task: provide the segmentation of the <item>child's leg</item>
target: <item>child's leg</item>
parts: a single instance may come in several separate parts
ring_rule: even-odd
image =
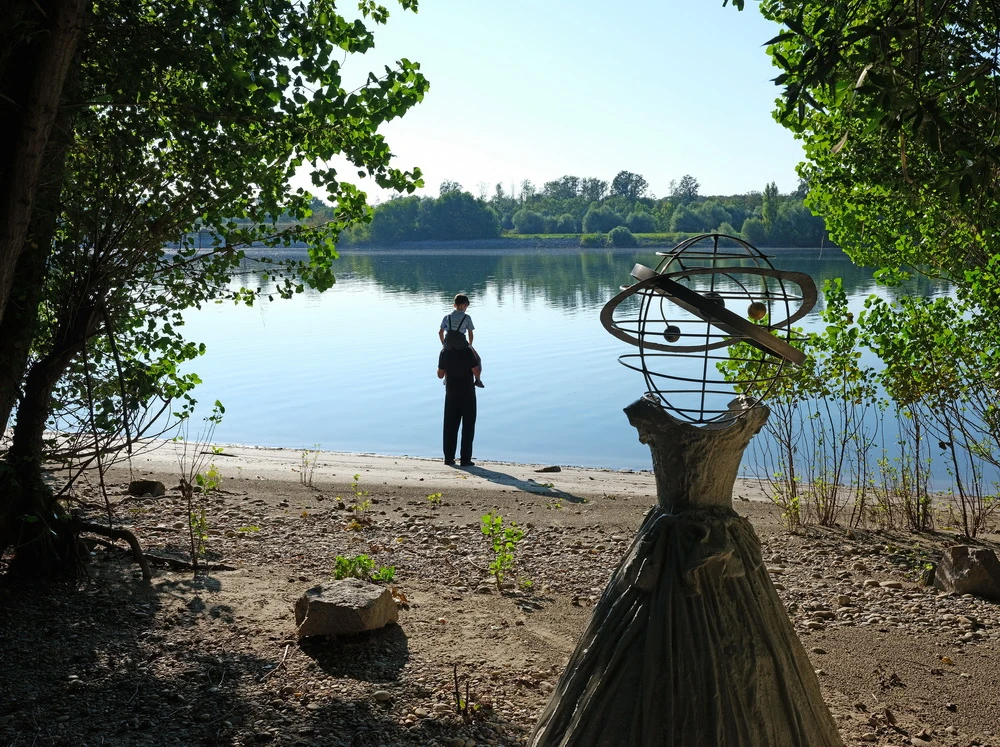
[[[470,349],[474,354],[477,365],[471,369],[475,378],[475,385],[478,387],[485,387],[481,380],[482,360],[478,353],[470,345]]]

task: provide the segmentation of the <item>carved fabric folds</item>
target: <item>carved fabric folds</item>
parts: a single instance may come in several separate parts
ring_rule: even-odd
[[[543,747],[843,747],[835,725],[822,700],[816,675],[761,561],[758,540],[749,522],[727,508],[694,508],[674,515],[658,505],[649,512],[632,545],[594,609],[593,617],[528,744]]]

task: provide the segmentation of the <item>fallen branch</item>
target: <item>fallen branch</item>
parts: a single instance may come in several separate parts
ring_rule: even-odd
[[[144,581],[150,581],[152,577],[150,566],[135,535],[128,530],[112,528],[88,522],[79,522],[79,530],[107,537],[113,540],[125,540],[131,547],[133,557],[140,567]]]
[[[195,565],[190,561],[150,552],[146,552],[145,556],[149,561],[170,567],[172,570],[195,571]],[[224,564],[211,564],[199,563],[197,567],[199,570],[218,571],[230,571],[237,570],[236,567]]]

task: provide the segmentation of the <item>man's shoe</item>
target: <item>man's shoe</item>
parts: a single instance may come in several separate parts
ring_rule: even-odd
[[[468,467],[475,466],[475,462],[474,462],[470,460],[463,460],[460,462],[460,466],[464,467]]]
[[[476,380],[474,383],[475,386],[480,388],[484,388],[485,384],[480,380]]]
[[[444,462],[446,466],[454,466],[457,462],[453,459],[445,459]]]

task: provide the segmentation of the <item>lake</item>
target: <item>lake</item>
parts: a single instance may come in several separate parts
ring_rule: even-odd
[[[629,252],[550,250],[497,253],[458,250],[346,253],[336,262],[337,284],[325,293],[306,292],[294,298],[247,307],[225,303],[186,313],[186,336],[207,344],[208,354],[189,365],[204,380],[194,393],[201,404],[221,400],[227,412],[215,435],[215,442],[383,454],[440,457],[444,388],[436,376],[439,324],[459,290],[470,294],[476,346],[484,362],[475,447],[477,459],[631,469],[650,469],[650,451],[639,442],[621,409],[645,392],[643,377],[618,363],[618,356],[635,350],[606,332],[597,318],[604,303],[630,282],[629,271],[636,262],[656,266],[655,249]],[[776,267],[810,273],[820,288],[826,278],[841,277],[856,310],[870,293],[888,293],[873,282],[869,271],[853,266],[837,249],[768,250]],[[947,292],[946,286],[927,282],[915,291],[935,296]],[[800,324],[808,328],[820,324],[815,311]]]

